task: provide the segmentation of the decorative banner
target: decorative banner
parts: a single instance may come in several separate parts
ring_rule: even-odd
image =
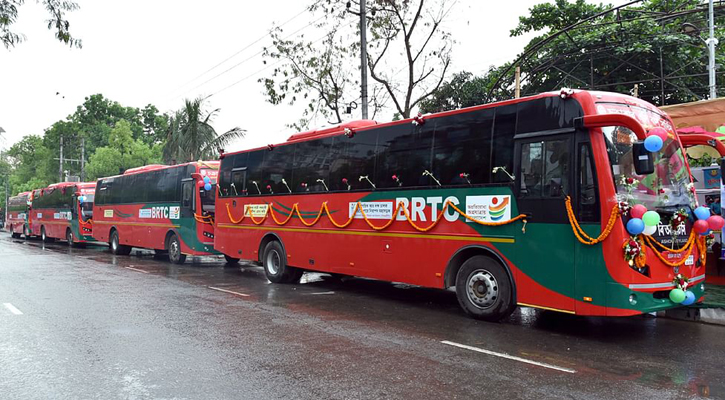
[[[169,219],[179,219],[180,217],[180,207],[178,206],[172,206],[170,207],[169,208]]]
[[[268,204],[245,204],[244,207],[244,215],[251,216],[256,218],[263,217],[267,214],[267,210],[269,206]]]
[[[361,207],[368,219],[389,220],[393,217],[394,203],[385,201],[387,202],[360,202]],[[356,206],[357,206],[357,202],[349,202],[349,208],[348,217],[352,217]],[[362,219],[363,217],[362,213],[358,210],[353,217],[357,219]]]
[[[719,189],[721,180],[720,177],[720,168],[703,168],[704,186],[705,189],[715,189],[715,188]]]
[[[501,222],[511,220],[510,195],[482,195],[480,196],[466,196],[466,214],[473,219],[485,222]],[[467,219],[467,222],[472,222],[472,219]]]

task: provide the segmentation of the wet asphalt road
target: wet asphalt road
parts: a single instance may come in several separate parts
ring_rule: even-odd
[[[13,240],[3,231],[0,242],[0,399],[48,399],[52,398],[123,399],[440,399],[463,398],[502,399],[633,399],[725,398],[725,327],[646,317],[612,319],[576,317],[524,308],[502,323],[479,322],[466,317],[457,305],[454,293],[361,279],[336,280],[322,274],[306,274],[299,285],[269,284],[260,266],[245,265],[227,269],[219,258],[198,258],[179,267],[153,258],[150,252],[133,252],[131,256],[112,256],[104,245],[70,249],[63,243],[45,244],[35,241]],[[489,353],[458,347],[448,343],[466,345]]]

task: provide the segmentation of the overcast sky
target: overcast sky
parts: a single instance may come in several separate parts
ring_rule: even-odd
[[[305,12],[298,16],[312,0],[270,0],[262,1],[194,0],[77,0],[81,9],[68,14],[72,34],[83,41],[83,49],[70,49],[54,39],[53,32],[46,30],[47,16],[41,6],[30,0],[20,7],[20,17],[12,29],[27,36],[27,40],[8,51],[0,47],[0,70],[2,78],[0,89],[0,122],[9,145],[29,134],[40,134],[54,123],[73,113],[87,96],[98,93],[125,106],[143,107],[151,102],[164,112],[180,109],[184,99],[213,94],[207,106],[221,109],[213,124],[219,133],[238,126],[248,131],[247,138],[226,148],[231,151],[283,141],[293,132],[285,126],[301,117],[298,109],[286,106],[274,106],[266,102],[257,79],[265,74],[260,49],[271,42],[265,34],[275,23],[279,25],[297,16],[285,25],[285,32],[306,31],[312,17]],[[515,57],[530,38],[509,38],[509,31],[529,7],[544,0],[487,1],[458,0],[445,23],[456,41],[453,51],[453,72],[463,70],[480,73],[493,64],[500,64]],[[213,70],[206,72],[235,53],[239,53]],[[390,120],[390,113],[377,119]],[[353,114],[352,120],[361,116]]]

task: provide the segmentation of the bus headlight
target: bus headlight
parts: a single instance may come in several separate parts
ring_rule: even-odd
[[[637,303],[637,299],[636,294],[631,294],[629,297],[629,301],[631,305],[636,305]]]

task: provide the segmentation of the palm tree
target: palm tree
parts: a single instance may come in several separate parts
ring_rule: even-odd
[[[215,158],[219,151],[224,146],[235,139],[244,137],[246,133],[242,128],[236,127],[222,134],[218,134],[211,125],[212,119],[220,109],[215,109],[208,113],[203,110],[204,98],[199,97],[193,100],[186,99],[184,109],[178,111],[171,117],[166,142],[163,151],[165,162],[184,162]]]

